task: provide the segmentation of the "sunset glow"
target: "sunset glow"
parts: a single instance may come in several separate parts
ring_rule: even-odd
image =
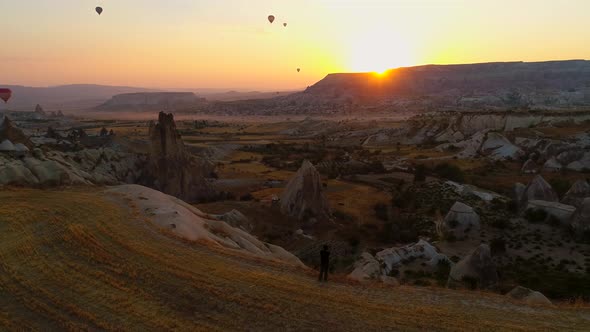
[[[276,0],[249,1],[237,0],[170,0],[165,2],[153,0],[100,1],[96,4],[77,0],[22,0],[3,3],[0,15],[0,29],[5,32],[0,54],[1,84],[50,85],[77,83],[90,83],[171,88],[194,87],[213,87],[251,89],[299,89],[312,84],[331,72],[371,71],[382,72],[389,68],[434,63],[439,64],[502,61],[536,61],[590,57],[590,22],[582,16],[590,10],[590,2],[583,0],[558,1],[538,0],[509,1],[427,0],[304,0],[300,1]],[[269,24],[266,16],[276,14],[278,24]],[[99,17],[94,10],[94,5],[101,5],[105,12]],[[281,22],[288,22],[288,27],[283,27]]]

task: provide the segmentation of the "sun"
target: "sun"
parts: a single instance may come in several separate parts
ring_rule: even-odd
[[[390,69],[400,67],[413,65],[414,63],[410,45],[402,38],[386,31],[368,31],[351,37],[349,49],[349,59],[348,63],[349,69],[355,72],[374,72],[383,75]]]

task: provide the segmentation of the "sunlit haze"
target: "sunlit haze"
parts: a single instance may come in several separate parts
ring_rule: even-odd
[[[272,90],[305,88],[331,72],[382,71],[394,67],[435,63],[439,64],[521,60],[530,61],[590,58],[590,21],[585,17],[590,10],[590,0],[551,1],[547,0],[496,1],[452,0],[255,0],[167,0],[21,0],[1,2],[0,27],[3,37],[0,53],[1,83],[42,86],[76,83],[87,83],[168,88],[227,88]],[[99,17],[94,10],[95,6],[102,6],[105,12]],[[277,18],[273,25],[266,20],[271,13]]]

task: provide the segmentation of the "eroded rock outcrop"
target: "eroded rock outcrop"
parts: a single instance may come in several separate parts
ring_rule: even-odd
[[[353,272],[348,277],[356,281],[379,280],[386,282],[393,282],[392,275],[399,276],[403,273],[403,268],[410,266],[414,271],[415,269],[431,272],[435,271],[440,262],[446,262],[452,264],[450,260],[446,256],[442,254],[432,245],[425,240],[421,240],[416,243],[401,247],[388,248],[376,253],[374,256],[366,252],[362,254],[359,260],[355,263]]]
[[[295,176],[290,180],[281,196],[280,208],[283,213],[301,220],[313,218],[320,220],[330,219],[331,214],[329,204],[327,199],[324,193],[320,174],[312,164],[307,160],[305,160]]]
[[[454,239],[461,239],[467,237],[473,231],[477,232],[480,228],[480,216],[474,211],[472,207],[460,202],[456,202],[452,207],[442,222],[437,225],[437,231],[440,236],[444,238],[452,237]]]
[[[149,133],[150,145],[150,151],[146,168],[143,173],[140,183],[189,202],[194,202],[208,197],[213,193],[206,180],[214,169],[211,164],[188,153],[185,148],[181,136],[177,131],[173,115],[160,112],[157,123],[150,123]]]
[[[574,214],[576,210],[576,207],[564,204],[557,202],[552,202],[540,200],[529,200],[527,203],[526,210],[540,211],[544,211],[548,218],[556,218],[560,223],[565,225],[569,225]]]
[[[20,129],[16,127],[8,117],[0,115],[0,142],[8,141],[14,145],[17,144],[21,144],[27,147],[27,149],[32,149],[34,145],[29,138]]]
[[[574,206],[579,208],[582,204],[585,198],[590,197],[590,184],[585,180],[577,180],[565,195],[562,201],[562,203]]]
[[[559,202],[558,196],[549,183],[541,176],[537,174],[533,179],[528,185],[523,193],[521,198],[521,202],[522,206],[526,206],[526,203],[531,200],[538,200],[552,202]]]
[[[500,160],[508,159],[515,160],[523,156],[524,152],[518,147],[513,144],[504,136],[495,132],[491,132],[487,135],[486,139],[481,147],[480,152],[483,155],[488,156],[493,159]]]
[[[539,167],[535,161],[531,159],[528,159],[523,165],[521,169],[521,172],[525,174],[534,174],[538,173],[539,169]]]
[[[210,245],[227,250],[234,250],[261,258],[279,261],[302,267],[304,266],[298,258],[281,247],[262,242],[242,229],[233,227],[224,221],[202,212],[184,201],[149,188],[137,185],[123,185],[108,188],[106,192],[112,195],[113,199],[118,200],[123,204],[133,203],[144,217],[151,220],[158,227],[190,241],[198,241],[206,245]]]
[[[482,244],[469,255],[464,258],[452,267],[450,273],[448,283],[448,287],[466,286],[474,288],[489,289],[496,287],[498,283],[499,279],[495,263],[492,260],[490,248],[487,244]]]
[[[141,172],[145,159],[138,155],[114,150],[110,148],[100,148],[98,149],[85,149],[71,152],[51,151],[44,153],[39,149],[35,149],[32,154],[28,154],[20,158],[15,158],[0,155],[0,185],[33,186],[38,186],[42,187],[68,185],[85,184],[112,185],[122,183],[133,183],[137,181]]]
[[[572,227],[576,232],[580,234],[584,234],[590,232],[590,197],[586,197],[574,215],[572,223]]]

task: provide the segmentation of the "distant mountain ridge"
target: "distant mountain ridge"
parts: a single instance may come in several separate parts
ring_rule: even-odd
[[[108,103],[109,99],[116,96],[137,93],[189,93],[204,97],[212,101],[231,101],[251,99],[267,99],[290,94],[296,91],[267,92],[263,91],[239,91],[228,89],[208,88],[196,89],[155,89],[125,86],[113,86],[89,84],[75,84],[45,87],[33,87],[17,85],[4,85],[0,83],[0,87],[12,89],[13,94],[9,104],[0,103],[0,111],[6,110],[27,111],[33,110],[36,104],[41,104],[45,110],[52,111],[62,110],[66,111],[89,110],[97,108],[105,109],[104,104]],[[138,102],[131,102],[137,106]],[[198,103],[203,102],[199,98]],[[116,106],[111,109],[116,110]]]
[[[379,96],[427,94],[438,93],[451,93],[455,89],[473,93],[482,92],[488,92],[499,89],[518,89],[531,90],[552,89],[563,90],[576,89],[582,87],[590,87],[590,61],[580,60],[570,60],[566,61],[530,62],[504,62],[450,65],[428,65],[412,67],[403,67],[389,70],[383,74],[368,73],[336,74],[330,74],[309,88],[305,92],[311,94],[332,96],[336,93],[346,93],[356,96],[374,97]]]
[[[145,92],[159,92],[160,90],[122,86],[112,86],[88,84],[76,84],[46,87],[33,87],[14,85],[0,85],[3,87],[11,89],[13,93],[8,107],[13,110],[29,110],[34,108],[36,104],[41,104],[46,110],[69,109],[84,109],[94,107],[102,103],[114,95],[126,93]]]
[[[448,110],[504,110],[518,108],[530,108],[552,110],[590,109],[590,61],[582,60],[531,62],[504,62],[452,65],[430,65],[392,69],[382,74],[372,73],[344,73],[330,74],[302,92],[266,100],[213,104],[210,110],[215,113],[238,114],[315,114],[319,115],[338,114],[380,113],[413,114],[431,111]]]
[[[144,92],[140,93],[133,93],[119,94],[114,96],[104,103],[94,109],[105,111],[117,111],[121,110],[138,111],[161,110],[175,111],[187,109],[200,105],[206,102],[206,98],[200,98],[191,92]]]

